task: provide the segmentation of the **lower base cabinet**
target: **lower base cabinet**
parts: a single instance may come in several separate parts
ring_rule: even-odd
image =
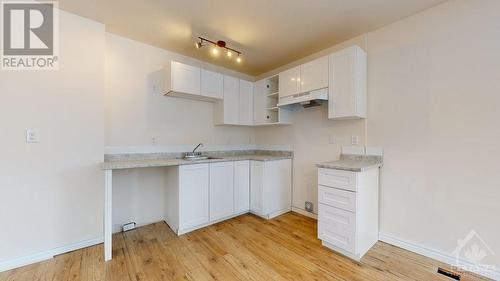
[[[210,200],[209,204],[210,208],[210,221],[213,222],[229,216],[233,215],[234,211],[234,162],[221,162],[219,163],[214,163],[210,164],[209,195]]]
[[[234,213],[239,214],[244,213],[249,211],[250,197],[250,161],[246,160],[244,161],[238,161],[234,162]]]
[[[292,170],[292,163],[289,158],[284,160],[266,161],[251,161],[250,166],[250,211],[257,215],[268,219],[287,212],[291,210]]]
[[[165,221],[176,234],[180,235],[208,225],[246,213],[251,212],[264,218],[269,219],[291,210],[292,168],[292,162],[290,158],[284,160],[262,161],[232,161],[203,164],[194,164],[166,168],[166,205]]]
[[[180,235],[222,220],[249,212],[250,208],[250,161],[245,160],[241,161],[231,161],[206,164],[194,164],[166,168],[166,208],[165,221],[176,234]]]
[[[209,164],[194,164],[167,168],[166,199],[166,209],[165,220],[170,227],[175,233],[180,234],[187,232],[209,222]]]
[[[331,169],[326,169],[320,168],[318,174],[318,200],[319,204],[318,221],[318,237],[322,242],[323,245],[348,257],[358,261],[363,257],[366,253],[378,240],[378,202],[379,198],[378,193],[379,169],[377,168],[359,172],[354,172]]]

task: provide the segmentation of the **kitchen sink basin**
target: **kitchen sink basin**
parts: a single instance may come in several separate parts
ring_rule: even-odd
[[[222,159],[222,158],[207,156],[197,156],[193,157],[184,157],[181,159],[191,161],[205,160],[218,159]]]

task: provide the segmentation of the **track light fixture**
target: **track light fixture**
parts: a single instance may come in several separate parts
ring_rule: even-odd
[[[243,54],[239,51],[232,48],[226,46],[226,42],[221,40],[215,42],[202,37],[198,37],[198,42],[196,42],[196,48],[200,49],[201,48],[207,44],[212,45],[210,52],[216,57],[219,53],[219,49],[224,49],[226,53],[228,58],[232,58],[234,53],[235,55],[236,53],[236,62],[240,64],[242,60],[240,56]]]

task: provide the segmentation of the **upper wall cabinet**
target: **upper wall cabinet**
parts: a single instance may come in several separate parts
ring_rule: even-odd
[[[201,70],[201,95],[207,97],[218,99],[223,99],[223,75],[219,73],[202,69]]]
[[[301,93],[304,93],[328,87],[328,56],[326,56],[279,73],[280,91],[279,97],[282,98]]]
[[[280,76],[276,75],[258,81],[254,83],[254,101],[253,110],[254,126],[281,125],[288,125],[291,121],[291,110],[277,107],[280,93],[279,82]]]
[[[173,96],[205,101],[212,101],[223,98],[222,93],[222,74],[206,70],[193,66],[174,61],[171,61],[169,65],[165,66],[163,72],[163,83],[161,92],[167,96]]]
[[[300,90],[299,82],[300,80],[300,66],[287,70],[279,73],[279,97],[281,98],[293,95],[298,94]]]
[[[201,83],[200,78],[200,68],[188,65],[173,61],[171,63],[164,68],[164,76],[165,80],[164,87],[164,94],[166,95],[183,94],[195,96],[200,96],[200,87]]]
[[[239,101],[239,125],[253,125],[253,96],[254,88],[253,83],[245,80],[240,80]]]
[[[240,79],[230,76],[224,75],[223,80],[223,90],[224,96],[223,100],[217,101],[214,108],[214,114],[215,124],[220,125],[239,125],[239,113]]]
[[[299,83],[300,87],[300,92],[303,93],[312,91],[328,87],[328,67],[329,69],[328,60],[328,56],[326,56],[307,63],[300,66],[300,79]]]
[[[367,55],[359,46],[353,46],[330,55],[329,60],[329,100],[328,113],[329,119],[349,119],[366,118],[367,74]]]

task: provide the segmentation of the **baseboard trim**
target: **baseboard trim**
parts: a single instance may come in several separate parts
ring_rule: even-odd
[[[302,215],[312,218],[317,220],[317,214],[311,213],[296,207],[292,207],[292,212],[295,212]]]
[[[39,262],[51,259],[55,256],[73,251],[103,243],[103,238],[101,237],[83,241],[42,252],[2,262],[0,262],[0,272],[2,272]]]
[[[449,254],[411,242],[406,241],[388,234],[379,233],[379,240],[386,243],[421,255],[430,258],[447,264],[451,266],[455,263],[455,257]],[[495,280],[500,280],[500,271],[497,270],[488,272],[478,273],[476,274]],[[471,263],[470,266],[474,266]]]

